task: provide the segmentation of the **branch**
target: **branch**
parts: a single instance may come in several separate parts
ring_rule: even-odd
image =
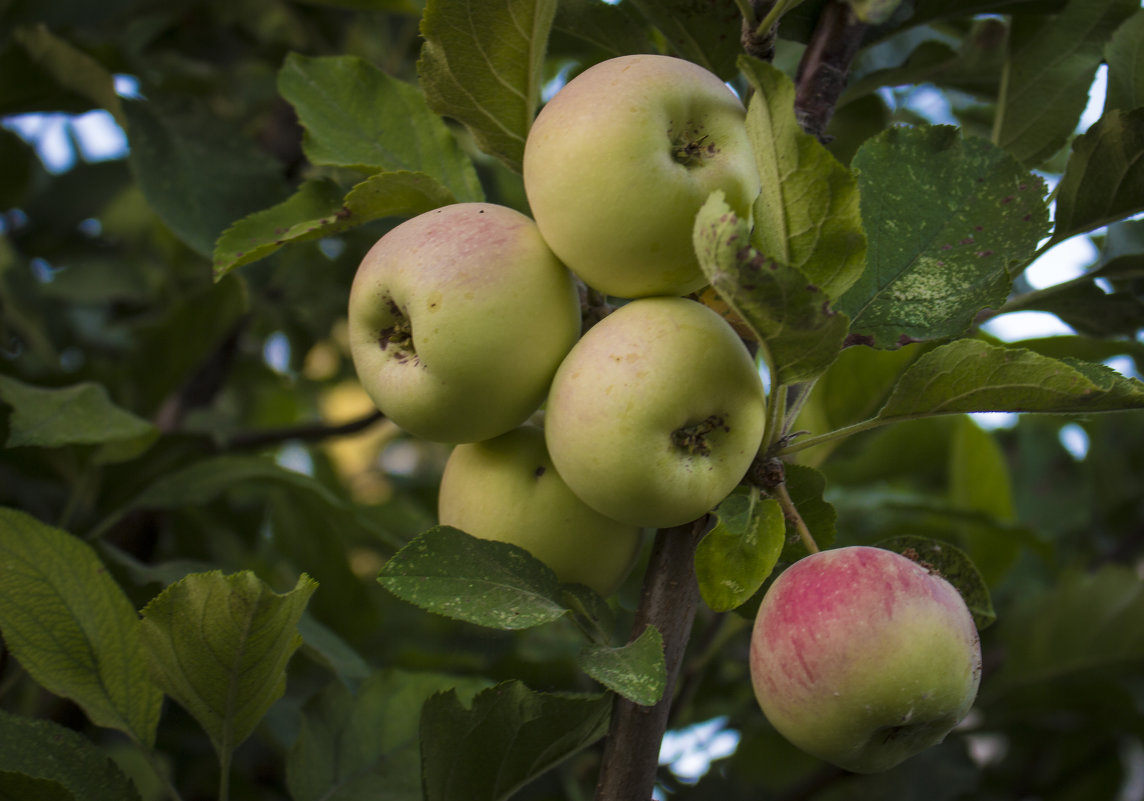
[[[844,88],[851,64],[861,44],[867,25],[859,20],[845,0],[829,0],[822,12],[813,35],[804,53],[796,75],[796,92],[795,107],[796,117],[804,130],[824,142],[828,141],[825,131]]]
[[[374,411],[360,418],[342,424],[332,425],[321,423],[311,423],[238,433],[225,440],[218,448],[222,451],[257,448],[289,441],[315,442],[331,438],[355,434],[369,427],[383,419],[383,414],[379,411]]]
[[[707,519],[705,517],[686,525],[658,530],[652,551],[633,628],[633,636],[638,636],[649,624],[655,626],[663,636],[667,678],[663,698],[653,707],[641,706],[616,695],[594,801],[643,801],[652,797],[662,739],[666,729],[680,667],[698,605],[699,591],[694,568],[694,551],[705,530]]]

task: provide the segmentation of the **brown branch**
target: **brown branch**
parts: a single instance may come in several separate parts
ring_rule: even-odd
[[[825,130],[833,114],[835,106],[845,87],[850,66],[861,44],[867,25],[859,20],[846,0],[830,0],[824,7],[813,35],[804,53],[796,75],[796,93],[795,106],[796,116],[802,128],[822,141],[827,141]]]
[[[706,517],[692,523],[658,531],[651,555],[633,628],[633,638],[642,633],[649,624],[655,626],[663,636],[667,681],[663,696],[653,707],[640,706],[617,695],[615,700],[594,801],[644,801],[652,797],[662,739],[666,729],[675,686],[700,597],[694,566],[694,551],[705,530]]]

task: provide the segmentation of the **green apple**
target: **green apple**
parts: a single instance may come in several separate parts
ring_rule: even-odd
[[[759,372],[743,343],[720,315],[700,303],[685,298],[659,297],[632,300],[589,329],[563,361],[550,387],[545,427],[549,451],[558,472],[576,495],[603,515],[634,525],[660,527],[679,525],[700,517],[724,499],[741,480],[761,446],[765,422],[765,399]]]
[[[568,488],[554,468],[545,447],[543,430],[528,424],[485,442],[458,445],[454,448],[446,464],[440,488],[438,506],[439,522],[462,530],[476,537],[519,545],[550,567],[563,583],[581,583],[606,596],[614,592],[633,564],[641,539],[641,528],[609,519],[586,506]]]
[[[426,212],[391,229],[365,254],[350,290],[348,320],[351,355],[361,384],[381,411],[401,428],[421,438],[445,442],[468,442],[492,438],[522,424],[541,404],[557,366],[579,336],[581,325],[579,300],[573,277],[548,248],[532,219],[510,208],[486,203],[461,203]]]
[[[722,189],[730,206],[742,218],[748,218],[761,183],[745,127],[745,111],[739,99],[717,76],[695,63],[662,55],[631,55],[611,59],[590,67],[565,85],[541,110],[527,136],[523,159],[524,185],[532,213],[546,240],[563,262],[589,286],[607,294],[624,298],[691,293],[707,283],[691,244],[694,217],[713,190]]]
[[[981,653],[974,621],[958,591],[941,576],[902,555],[875,547],[853,546],[819,552],[797,562],[779,576],[765,594],[755,619],[750,648],[750,668],[755,695],[767,718],[779,733],[802,750],[852,772],[871,773],[886,770],[941,740],[970,710],[980,681]]]

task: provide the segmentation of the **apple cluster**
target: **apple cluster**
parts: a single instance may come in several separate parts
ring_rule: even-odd
[[[741,480],[762,443],[766,400],[755,360],[723,317],[687,295],[707,284],[690,242],[694,217],[711,192],[720,189],[737,213],[747,215],[760,187],[740,101],[717,76],[689,61],[663,56],[641,55],[616,58],[590,67],[563,87],[538,115],[525,142],[523,181],[532,216],[492,203],[459,203],[424,213],[393,228],[368,251],[355,276],[349,298],[350,348],[359,381],[381,411],[411,435],[456,445],[445,467],[439,498],[439,521],[478,536],[518,544],[549,565],[562,581],[582,583],[608,595],[631,567],[644,528],[678,526],[700,517],[724,499]],[[617,310],[582,332],[581,285],[614,300]],[[542,429],[530,423],[543,406]]]

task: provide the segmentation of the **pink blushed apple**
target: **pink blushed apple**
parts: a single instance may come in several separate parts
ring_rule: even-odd
[[[957,590],[939,575],[898,553],[873,547],[853,546],[816,553],[795,563],[775,580],[758,609],[751,640],[750,665],[755,694],[767,719],[792,745],[852,772],[869,773],[885,771],[923,749],[939,743],[968,712],[976,696],[981,672],[981,653],[974,620]]]

